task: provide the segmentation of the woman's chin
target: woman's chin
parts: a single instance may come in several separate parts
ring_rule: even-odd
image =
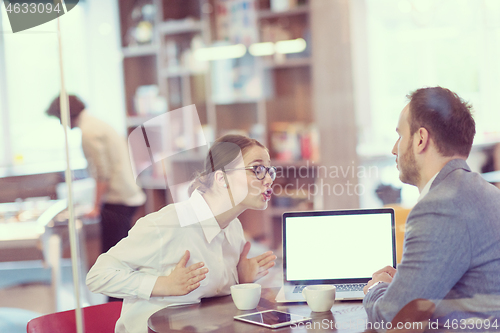
[[[263,201],[260,206],[259,210],[264,210],[268,208],[269,202],[267,201]]]
[[[253,210],[264,210],[268,208],[269,203],[266,201],[262,201],[252,204],[249,208]]]
[[[258,210],[263,210],[267,209],[270,203],[270,200],[268,199],[266,200],[261,197],[257,198],[254,198],[251,202],[247,201],[248,204],[246,205],[247,209]]]

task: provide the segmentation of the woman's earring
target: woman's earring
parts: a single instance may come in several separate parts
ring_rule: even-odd
[[[226,188],[227,188],[227,184],[224,184],[223,187]]]

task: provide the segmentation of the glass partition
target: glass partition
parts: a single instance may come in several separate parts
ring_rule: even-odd
[[[121,54],[119,49],[117,5],[115,1],[98,1],[34,2],[36,15],[23,20],[24,6],[5,1],[0,6],[0,189],[0,309],[13,308],[13,317],[25,320],[24,324],[32,317],[76,308],[76,290],[73,285],[74,273],[79,272],[80,307],[107,302],[103,295],[92,295],[85,286],[85,277],[88,267],[100,252],[98,220],[86,218],[85,214],[92,210],[95,184],[87,170],[87,162],[82,150],[82,131],[77,127],[67,130],[67,140],[60,120],[47,114],[50,105],[61,92],[61,60],[64,77],[64,87],[67,93],[78,95],[85,103],[89,112],[106,121],[125,137],[124,103],[121,70]],[[72,192],[78,253],[70,245],[72,232],[69,227],[68,191]],[[70,191],[65,181],[67,143],[71,169],[72,186]],[[62,59],[59,52],[58,29],[61,33]],[[53,14],[56,7],[61,12],[58,19]],[[71,259],[73,251],[76,259],[76,266]],[[46,16],[50,6],[52,11],[51,17]]]

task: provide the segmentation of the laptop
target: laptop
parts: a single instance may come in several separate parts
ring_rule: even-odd
[[[347,300],[360,299],[364,297],[363,288],[370,279],[374,272],[386,266],[396,267],[395,223],[394,210],[389,207],[379,209],[368,209],[321,211],[291,212],[284,213],[282,226],[283,238],[283,285],[276,298],[276,302],[296,302],[305,301],[302,295],[302,290],[306,285],[325,284],[332,284],[336,286],[336,300]]]

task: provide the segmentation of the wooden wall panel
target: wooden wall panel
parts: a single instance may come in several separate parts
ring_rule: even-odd
[[[315,114],[315,120],[320,130],[320,144],[321,164],[329,170],[327,176],[318,179],[322,194],[322,209],[347,209],[359,207],[359,198],[355,193],[355,187],[358,183],[356,173],[358,162],[356,150],[357,139],[354,106],[353,82],[351,58],[351,45],[349,19],[349,0],[310,0],[311,18],[312,52],[313,71],[312,76],[313,106]]]

